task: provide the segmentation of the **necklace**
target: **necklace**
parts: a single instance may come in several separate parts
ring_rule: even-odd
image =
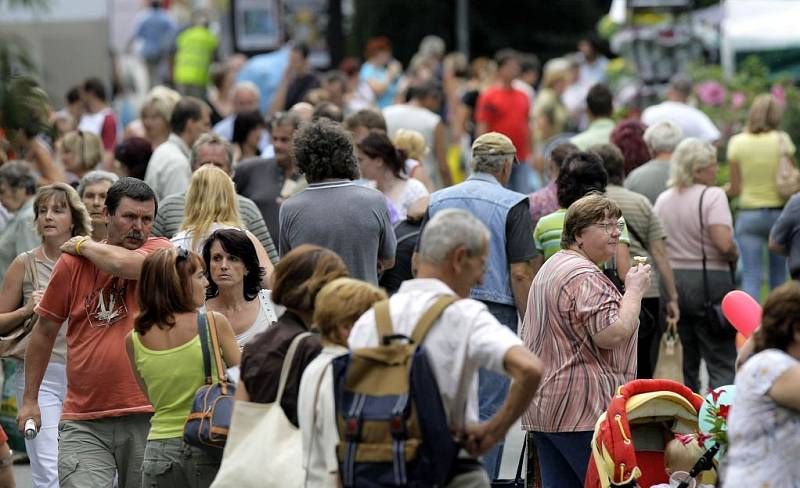
[[[40,248],[42,252],[42,253],[48,261],[53,262],[57,261],[57,258],[55,259],[50,258],[46,252],[45,247],[43,244]]]

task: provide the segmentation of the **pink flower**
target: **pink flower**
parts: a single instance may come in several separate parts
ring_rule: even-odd
[[[734,109],[738,109],[744,106],[746,99],[746,95],[741,92],[734,92],[731,97],[731,104]]]
[[[771,93],[776,100],[779,106],[783,107],[785,104],[785,89],[782,85],[776,84],[771,87]]]
[[[703,104],[714,106],[719,106],[723,104],[727,95],[725,88],[718,82],[711,80],[702,83],[696,86],[695,91],[698,97]]]

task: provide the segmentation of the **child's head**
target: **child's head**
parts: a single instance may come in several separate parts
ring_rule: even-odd
[[[698,443],[697,439],[693,437],[687,443],[677,438],[670,441],[666,446],[664,455],[665,469],[668,475],[678,471],[690,472],[699,459],[702,457],[705,451]]]

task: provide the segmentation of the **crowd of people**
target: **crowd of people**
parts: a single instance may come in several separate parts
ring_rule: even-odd
[[[239,56],[213,65],[214,39],[201,18],[177,35],[173,66],[156,34],[175,28],[157,1],[137,30],[152,83],[135,119],[124,124],[114,111],[103,82],[90,77],[66,95],[63,110],[5,130],[0,170],[0,332],[3,357],[18,361],[16,385],[20,430],[33,418],[39,435],[26,441],[35,487],[225,486],[224,451],[187,444],[183,432],[198,388],[226,374],[236,386],[235,403],[278,407],[303,444],[285,476],[298,469],[309,487],[355,486],[366,478],[416,481],[426,457],[410,448],[411,440],[434,441],[425,426],[384,425],[388,446],[365,443],[376,435],[356,412],[342,412],[343,392],[358,382],[342,376],[370,349],[376,362],[395,344],[423,346],[443,413],[441,429],[456,431],[458,444],[442,486],[479,487],[499,478],[505,435],[520,417],[544,487],[583,487],[595,424],[620,385],[652,376],[665,323],[675,322],[683,347],[684,384],[695,391],[741,382],[742,399],[731,413],[726,486],[759,485],[779,478],[753,460],[770,452],[791,455],[798,416],[798,285],[785,280],[800,275],[800,195],[786,201],[774,179],[781,158],[792,158],[796,148],[781,128],[781,106],[769,93],[752,102],[746,128],[718,155],[719,129],[691,103],[692,85],[676,75],[663,101],[630,118],[615,122],[614,95],[605,83],[606,60],[591,37],[580,42],[579,53],[549,60],[541,70],[536,56],[504,49],[493,59],[447,54],[441,38],[427,36],[406,70],[393,57],[388,38],[370,39],[362,63],[349,58],[336,70],[318,74],[308,66],[308,48],[294,44],[276,90],[265,100],[258,85],[242,79]],[[760,301],[766,254],[769,289],[762,326],[746,350],[755,352],[736,376],[736,332],[712,312],[724,295],[738,286]],[[382,381],[359,389],[361,410],[376,391],[396,391],[398,378],[387,371]],[[421,415],[413,387],[390,413]],[[9,453],[0,450],[0,482],[10,483]],[[749,419],[771,413],[774,432],[755,427]],[[719,159],[730,165],[730,182],[718,187]],[[788,458],[778,470],[788,481],[797,468]],[[210,346],[221,352],[222,363],[207,365]],[[279,446],[268,435],[255,450]],[[708,368],[708,385],[701,384],[701,360]],[[672,444],[670,460],[686,453]],[[738,196],[736,214],[728,201]]]

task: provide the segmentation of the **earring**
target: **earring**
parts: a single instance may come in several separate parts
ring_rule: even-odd
[[[579,249],[583,249],[583,243],[581,242],[582,243],[578,243],[578,245]]]

